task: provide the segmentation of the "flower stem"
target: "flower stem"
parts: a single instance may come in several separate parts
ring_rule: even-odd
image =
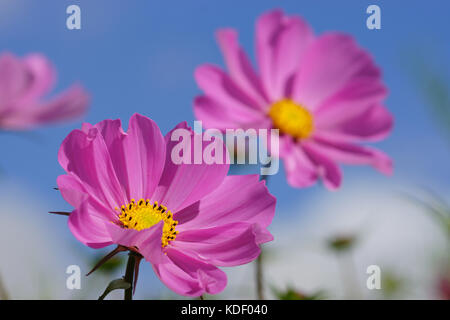
[[[129,283],[130,283],[130,287],[127,289],[125,289],[124,296],[124,300],[132,300],[133,294],[133,289],[134,283],[133,278],[134,280],[135,262],[135,257],[133,252],[129,252],[129,255],[125,273],[124,280]]]
[[[1,274],[0,277],[0,300],[9,300],[9,296],[7,291],[2,281]]]
[[[262,259],[263,252],[261,247],[261,252],[256,261],[256,281],[257,293],[257,297],[260,301],[265,299],[264,294],[263,275],[263,257]]]
[[[264,294],[264,290],[263,263],[263,248],[261,248],[261,252],[256,261],[256,283],[257,299],[262,300],[266,299],[265,298]],[[264,180],[267,187],[268,181],[268,175],[263,175],[262,177],[261,175],[261,180]]]

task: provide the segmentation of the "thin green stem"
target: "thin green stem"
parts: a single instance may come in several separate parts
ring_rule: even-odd
[[[125,273],[124,280],[129,283],[130,283],[130,287],[124,291],[124,300],[132,300],[133,294],[134,277],[135,265],[136,260],[133,252],[129,252],[129,255]]]
[[[9,299],[9,295],[4,285],[0,274],[0,300],[7,300]]]
[[[269,179],[269,175],[262,175],[260,180],[264,180],[266,182],[266,186],[267,186]]]
[[[263,251],[261,247],[261,252],[256,261],[256,281],[257,297],[260,301],[265,299],[264,293],[263,274]]]
[[[263,265],[263,248],[261,248],[261,252],[256,261],[256,275],[255,273],[256,279],[256,289],[257,297],[260,301],[265,299],[264,290],[264,286]],[[265,176],[261,176],[261,180],[264,180],[267,187],[268,181],[268,175],[263,175]]]

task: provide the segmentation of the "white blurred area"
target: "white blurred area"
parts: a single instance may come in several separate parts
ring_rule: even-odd
[[[17,299],[96,299],[102,292],[115,275],[108,277],[98,273],[87,278],[83,275],[92,267],[89,253],[95,251],[85,247],[72,238],[66,223],[67,217],[50,215],[48,210],[55,210],[50,199],[45,199],[46,193],[42,194],[28,188],[26,184],[1,177],[0,182],[0,242],[2,249],[0,255],[0,279],[4,292],[0,293],[0,298]],[[81,269],[81,290],[69,290],[66,285],[66,280],[70,275],[65,273],[69,265],[79,265]],[[118,298],[122,297],[122,292],[112,292],[108,298]]]
[[[291,213],[291,218],[273,225],[272,231],[276,240],[265,246],[266,258],[264,267],[266,284],[266,297],[274,298],[272,287],[282,290],[291,287],[306,295],[311,295],[321,290],[325,299],[438,299],[436,281],[439,273],[445,270],[445,261],[448,249],[444,232],[440,225],[420,207],[405,197],[405,193],[420,194],[424,190],[399,185],[395,186],[387,184],[377,185],[366,182],[346,186],[341,192],[320,192],[306,203],[300,204]],[[254,286],[249,286],[249,280],[254,280],[254,264],[228,269],[229,285],[221,297],[242,299],[255,297]],[[357,242],[350,254],[339,257],[327,247],[327,240],[335,236],[349,236],[357,236]],[[367,277],[366,270],[369,265],[378,265],[381,269],[382,290],[368,290],[366,285]],[[394,292],[387,296],[382,289],[394,280],[398,284]]]
[[[64,298],[69,296],[69,292],[65,287],[65,267],[60,257],[66,248],[62,244],[63,242],[55,241],[50,226],[46,223],[48,214],[46,209],[34,194],[24,186],[2,179],[0,183],[0,241],[2,248],[0,256],[0,275],[5,290],[10,299],[39,299]]]

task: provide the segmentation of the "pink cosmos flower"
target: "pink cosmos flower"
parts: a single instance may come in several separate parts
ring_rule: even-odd
[[[58,177],[57,183],[64,199],[74,207],[68,222],[70,230],[79,241],[92,248],[99,248],[116,244],[138,253],[151,263],[155,272],[164,284],[178,294],[189,296],[199,296],[205,293],[215,294],[223,290],[226,284],[226,274],[216,266],[234,266],[247,263],[255,259],[260,253],[260,244],[273,239],[266,227],[271,223],[275,209],[275,198],[269,194],[264,182],[259,180],[257,175],[227,176],[229,164],[175,164],[171,159],[172,148],[180,142],[170,140],[173,130],[163,137],[157,125],[149,118],[136,114],[130,120],[127,133],[122,130],[120,120],[105,120],[95,125],[83,124],[82,129],[72,131],[63,142],[58,155],[59,162],[67,174]],[[188,129],[193,148],[195,134],[187,126],[185,122],[175,127]],[[225,148],[220,141],[225,156]]]
[[[40,125],[69,120],[84,113],[88,104],[88,97],[84,90],[78,86],[73,86],[55,98],[48,101],[41,101],[42,96],[48,93],[54,84],[56,76],[54,69],[48,60],[43,56],[39,54],[31,54],[21,59],[9,53],[4,53],[0,55],[0,129],[9,130],[20,130],[29,129]]]
[[[194,102],[194,114],[207,127],[224,130],[228,128],[277,128],[280,133],[280,156],[284,161],[288,183],[295,187],[308,187],[321,178],[330,190],[340,187],[342,177],[338,163],[349,164],[367,164],[386,174],[392,174],[392,161],[383,153],[371,147],[358,145],[359,142],[371,142],[383,139],[390,133],[393,125],[393,118],[383,105],[387,90],[382,81],[380,71],[369,54],[358,46],[351,36],[339,33],[329,33],[316,37],[307,23],[298,16],[285,16],[279,9],[262,15],[256,23],[256,50],[259,73],[254,70],[245,53],[238,43],[237,32],[231,29],[222,29],[217,32],[217,39],[225,59],[228,73],[213,65],[207,64],[200,66],[195,72],[195,78],[204,95],[197,97]]]

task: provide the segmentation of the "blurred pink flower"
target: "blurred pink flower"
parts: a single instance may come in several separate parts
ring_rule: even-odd
[[[177,142],[171,142],[170,135],[173,130],[163,137],[157,125],[147,117],[136,114],[130,119],[128,132],[123,131],[120,120],[105,120],[95,125],[84,124],[81,130],[73,130],[64,141],[59,152],[59,162],[68,174],[58,177],[57,183],[62,195],[75,209],[69,216],[69,228],[76,238],[89,247],[96,248],[117,244],[139,253],[152,264],[154,270],[163,283],[178,294],[190,296],[199,296],[205,293],[215,294],[223,290],[226,284],[226,274],[216,266],[234,266],[247,263],[255,259],[260,253],[260,244],[274,239],[266,228],[271,222],[274,214],[276,199],[269,194],[264,182],[259,180],[257,175],[227,176],[229,164],[174,164],[171,158],[172,149]],[[184,122],[175,128],[188,128],[193,147],[194,133]]]
[[[86,110],[88,103],[88,97],[85,91],[78,85],[73,86],[55,98],[48,101],[41,101],[41,98],[50,91],[54,84],[56,76],[54,69],[48,60],[43,56],[39,54],[31,54],[21,59],[9,53],[4,53],[0,55],[0,130],[23,130],[32,128],[40,125],[69,120],[83,114]]]
[[[386,174],[392,174],[392,163],[388,156],[373,148],[359,145],[358,142],[371,142],[384,139],[392,130],[393,118],[383,105],[387,90],[382,82],[380,69],[375,65],[371,56],[357,45],[351,36],[334,32],[316,37],[307,23],[298,16],[286,16],[278,9],[260,16],[256,24],[256,50],[259,75],[253,68],[243,49],[239,46],[237,32],[231,28],[217,31],[217,39],[225,59],[228,73],[216,66],[208,64],[200,66],[195,72],[195,78],[204,95],[197,97],[194,102],[194,114],[207,127],[224,130],[228,128],[276,128],[280,130],[280,156],[284,161],[288,183],[295,187],[308,187],[321,178],[329,189],[339,188],[341,181],[341,171],[337,164],[367,164]]]

